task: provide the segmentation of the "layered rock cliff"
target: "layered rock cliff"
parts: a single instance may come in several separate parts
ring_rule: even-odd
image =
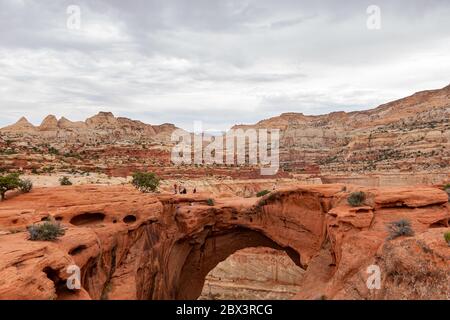
[[[254,125],[240,125],[233,128],[275,128],[281,130],[280,155],[282,166],[288,170],[328,174],[339,174],[385,172],[418,172],[422,171],[449,172],[450,168],[450,85],[442,89],[419,92],[409,97],[385,104],[371,110],[346,113],[338,112],[317,116],[307,116],[300,113],[286,113],[270,119],[261,121]]]
[[[379,189],[340,185],[317,186],[296,186],[274,192],[262,198],[239,198],[215,199],[215,206],[207,205],[208,194],[191,196],[155,195],[142,194],[126,186],[105,187],[93,186],[36,189],[29,194],[14,197],[0,204],[0,299],[179,299],[200,297],[206,275],[219,263],[235,252],[248,247],[267,247],[285,251],[295,264],[306,271],[298,287],[297,299],[450,299],[450,248],[443,238],[444,232],[450,231],[449,224],[450,214],[447,194],[440,189],[428,187]],[[29,241],[25,227],[43,220],[51,215],[67,229],[65,235],[53,242]],[[403,218],[410,220],[415,235],[388,240],[387,223]],[[80,266],[82,289],[69,291],[64,281],[70,276],[66,269],[72,265]],[[367,289],[367,267],[377,265],[381,272],[381,289]],[[363,190],[367,196],[367,202],[361,207],[348,207],[347,200],[349,192]]]
[[[358,175],[371,175],[382,180],[385,174],[410,174],[409,180],[415,174],[424,175],[424,182],[429,183],[441,182],[450,171],[450,86],[441,89],[419,92],[409,97],[383,105],[371,110],[354,112],[336,112],[319,116],[308,116],[298,113],[288,113],[251,125],[238,125],[233,128],[245,128],[281,129],[280,150],[280,161],[282,169],[277,177],[293,174],[310,174],[325,177],[324,182],[343,182],[358,183]],[[64,118],[58,119],[53,116],[46,117],[40,126],[34,126],[23,117],[14,125],[0,129],[0,168],[12,171],[19,169],[45,172],[52,168],[57,171],[69,169],[91,172],[99,171],[115,176],[127,176],[138,170],[153,170],[164,176],[195,177],[209,175],[235,177],[237,165],[232,168],[225,166],[202,166],[176,167],[171,164],[171,151],[174,143],[170,141],[170,135],[177,128],[170,124],[156,126],[125,118],[117,118],[107,112],[101,112],[83,122],[72,122]],[[238,175],[247,178],[261,178],[258,168],[246,165]],[[345,180],[351,175],[355,180]]]
[[[296,265],[285,252],[269,248],[259,247],[255,248],[249,248],[238,251],[219,264],[207,275],[200,299],[205,300],[241,300],[246,299],[253,300],[257,299],[264,300],[274,299],[279,300],[284,300],[293,298],[298,292],[298,287],[301,283],[303,278],[304,270]]]

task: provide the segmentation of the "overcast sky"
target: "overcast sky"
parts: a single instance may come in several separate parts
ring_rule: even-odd
[[[72,120],[82,120],[100,111],[111,111],[117,116],[124,116],[154,124],[169,122],[190,130],[194,120],[202,120],[207,128],[224,129],[236,123],[251,123],[285,112],[300,112],[311,114],[367,109],[421,90],[440,88],[450,84],[450,0],[363,1],[244,0],[240,1],[208,0],[151,1],[147,0],[74,0],[70,1],[44,0],[0,0],[0,104],[2,111],[0,126],[12,123],[23,115],[37,125],[47,113],[66,117]],[[381,29],[373,30],[367,27],[369,5],[377,5],[381,10]],[[74,15],[67,14],[68,5],[78,5],[81,11],[80,29],[67,28],[67,22],[73,22]]]

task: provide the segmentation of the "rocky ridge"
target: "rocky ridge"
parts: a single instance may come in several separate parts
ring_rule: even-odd
[[[37,142],[55,142],[55,140],[61,143],[102,143],[139,142],[149,141],[170,142],[170,135],[176,128],[173,124],[151,125],[139,121],[121,117],[116,117],[110,112],[99,112],[98,114],[83,121],[73,122],[63,117],[59,120],[53,115],[48,115],[39,126],[33,126],[24,116],[15,124],[0,129],[0,132],[8,137],[20,136],[31,139]]]
[[[281,130],[280,151],[281,170],[279,176],[287,177],[291,174],[307,174],[325,177],[328,182],[358,182],[358,177],[353,181],[348,181],[349,176],[398,174],[427,175],[423,180],[429,183],[441,182],[450,171],[450,85],[442,89],[419,92],[409,97],[388,103],[371,110],[352,112],[336,112],[319,116],[309,116],[298,113],[288,113],[250,125],[237,125],[233,129],[266,128],[276,128]],[[164,175],[177,175],[181,177],[194,177],[207,175],[222,176],[233,176],[237,169],[242,170],[238,175],[248,178],[259,178],[258,169],[251,166],[236,166],[229,168],[225,166],[189,166],[175,167],[171,164],[170,157],[173,144],[170,140],[171,133],[177,128],[170,124],[156,126],[125,118],[116,117],[110,112],[101,112],[83,122],[72,122],[64,118],[58,119],[51,115],[45,118],[40,126],[34,126],[23,117],[14,125],[0,129],[0,167],[5,170],[46,171],[50,167],[59,172],[69,168],[85,172],[98,171],[114,176],[126,176],[138,170],[152,170]],[[54,154],[55,149],[60,155]]]
[[[207,205],[208,194],[184,196],[142,194],[127,186],[102,187],[98,186],[85,186],[34,189],[30,194],[17,196],[0,204],[0,299],[190,299],[200,297],[206,275],[219,263],[238,250],[251,247],[267,247],[285,251],[296,265],[305,270],[299,284],[296,299],[450,299],[450,248],[442,236],[449,231],[450,210],[446,193],[436,188],[426,187],[404,188],[364,188],[348,185],[336,184],[316,186],[294,186],[274,192],[261,198],[216,198],[214,207]],[[66,234],[56,241],[29,241],[25,226],[44,220],[50,215],[66,228]],[[388,240],[387,223],[403,218],[410,220],[415,235]],[[67,269],[71,264],[81,267],[81,290],[71,290],[66,287]],[[367,268],[372,265],[380,266],[381,273],[381,288],[376,290],[367,288]],[[346,200],[351,191],[363,191],[368,195],[366,203],[360,207],[349,207]]]
[[[298,113],[286,113],[273,118],[261,121],[254,125],[236,125],[234,129],[265,128],[273,128],[281,130],[280,153],[280,161],[285,169],[300,172],[309,172],[326,174],[383,173],[432,171],[448,173],[450,161],[450,86],[441,89],[419,92],[409,97],[385,104],[371,110],[352,112],[335,112],[325,115],[309,116]]]

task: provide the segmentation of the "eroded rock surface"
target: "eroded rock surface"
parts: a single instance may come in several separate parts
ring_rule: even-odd
[[[261,247],[243,249],[233,254],[224,261],[218,264],[207,276],[200,299],[209,300],[238,300],[247,299],[252,300],[256,299],[265,300],[271,299],[282,300],[293,298],[298,292],[298,287],[302,282],[304,270],[297,266],[285,252],[273,249]]]
[[[425,184],[439,184],[449,179],[450,159],[450,86],[437,90],[423,91],[402,99],[385,104],[370,110],[350,112],[334,112],[326,115],[310,116],[299,113],[285,113],[273,118],[263,120],[253,125],[236,125],[234,129],[280,129],[280,169],[277,177],[291,177],[295,174],[304,174],[319,178],[325,183],[342,183],[378,186]],[[16,124],[0,129],[0,165],[2,169],[11,171],[22,170],[28,173],[71,172],[100,172],[117,177],[126,177],[137,171],[152,171],[166,178],[182,178],[227,177],[243,179],[268,178],[260,175],[260,169],[250,165],[216,165],[198,166],[190,165],[174,166],[171,162],[171,151],[174,144],[170,137],[176,127],[170,124],[152,125],[143,122],[115,116],[109,112],[102,112],[84,121],[73,122],[65,118],[58,119],[50,114],[39,126],[35,126],[22,117]]]
[[[185,196],[141,194],[128,186],[84,186],[34,189],[30,194],[14,197],[0,204],[0,299],[194,299],[200,296],[206,275],[219,263],[238,250],[250,247],[268,247],[285,251],[294,263],[305,270],[295,298],[304,299],[449,299],[450,263],[450,249],[443,237],[444,232],[448,232],[450,215],[447,194],[440,189],[428,187],[377,189],[335,184],[337,185],[297,186],[279,190],[261,198],[216,198],[214,206],[207,206],[208,193]],[[66,234],[55,242],[29,241],[25,227],[33,223],[38,223],[50,214],[66,228]],[[387,240],[386,224],[402,218],[410,219],[415,232],[414,236]],[[69,275],[66,268],[75,264],[81,268],[81,290],[68,290],[65,283]],[[367,267],[375,264],[381,268],[381,290],[367,289]],[[367,202],[360,208],[348,207],[346,200],[350,192],[359,190],[367,194]]]

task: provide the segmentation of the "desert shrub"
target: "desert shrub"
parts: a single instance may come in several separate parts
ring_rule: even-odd
[[[258,197],[262,197],[270,193],[270,191],[268,190],[263,190],[259,192],[255,195]]]
[[[65,176],[59,179],[59,181],[61,186],[68,186],[72,185],[72,183],[68,177],[66,176]]]
[[[69,151],[71,152],[65,152],[63,156],[67,158],[75,158],[80,160],[82,159],[81,155],[75,152]]]
[[[51,173],[56,169],[52,166],[48,166],[50,167],[45,167],[41,170],[46,173]]]
[[[55,148],[53,147],[49,147],[48,150],[49,154],[58,155],[59,155],[59,151]]]
[[[40,224],[35,224],[27,227],[29,235],[29,240],[34,241],[51,241],[56,240],[60,236],[64,235],[65,233],[64,229],[62,228],[60,224],[54,221],[46,221]]]
[[[215,204],[214,200],[210,198],[206,200],[208,206],[214,206]]]
[[[443,190],[447,193],[449,202],[450,202],[450,184],[446,184],[443,188]]]
[[[160,183],[160,178],[153,173],[148,173],[138,172],[133,174],[133,176],[132,185],[142,192],[147,193],[156,191]]]
[[[5,195],[7,191],[12,190],[19,188],[20,183],[21,181],[19,178],[19,174],[15,173],[11,173],[11,174],[0,176],[0,194],[1,200],[5,200]]]
[[[3,154],[8,155],[18,154],[17,153],[17,151],[15,149],[11,148],[12,149],[7,149],[3,151]]]
[[[448,245],[450,246],[450,232],[446,232],[445,234],[444,232],[444,238]]]
[[[20,191],[24,193],[28,193],[32,190],[33,186],[32,181],[28,179],[24,179],[26,180],[20,180],[19,185],[18,187]]]
[[[357,192],[354,192],[350,194],[347,200],[350,205],[354,207],[360,206],[363,205],[364,202],[366,197],[365,193],[361,191]]]
[[[414,234],[410,221],[406,219],[400,219],[400,220],[389,223],[387,227],[389,234],[388,239],[391,240],[401,236],[413,236]]]

